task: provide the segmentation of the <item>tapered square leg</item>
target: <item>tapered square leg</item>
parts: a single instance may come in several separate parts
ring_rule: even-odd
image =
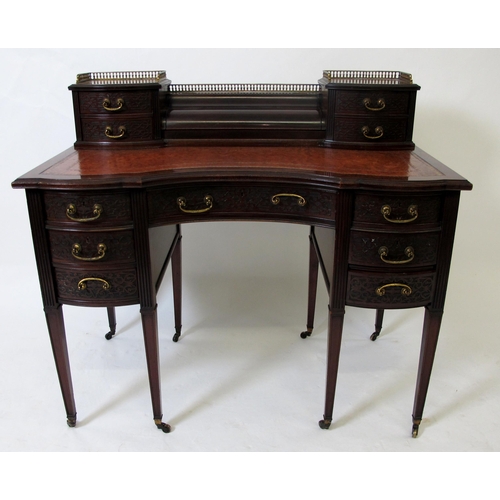
[[[323,420],[319,421],[319,426],[323,429],[328,429],[332,420],[335,395],[338,372],[341,344],[344,317],[344,313],[331,314],[331,311],[329,316],[328,335],[327,362],[326,392]]]
[[[51,344],[57,372],[67,416],[67,422],[70,427],[76,426],[76,408],[73,389],[67,345],[63,313],[61,304],[53,307],[46,307],[44,311],[45,313]]]
[[[177,342],[181,336],[182,324],[182,245],[182,238],[180,235],[177,241],[171,258],[173,291],[174,313],[175,333],[172,341]]]
[[[308,302],[306,330],[299,335],[304,339],[311,335],[314,327],[315,310],[316,304],[317,286],[318,278],[319,260],[313,243],[312,236],[310,236],[309,263]]]
[[[433,311],[426,307],[425,313],[421,347],[416,389],[413,412],[413,421],[412,436],[417,437],[420,424],[422,419],[425,402],[429,385],[439,334],[443,313],[443,311]]]
[[[158,428],[167,433],[171,430],[170,426],[162,422],[161,386],[160,375],[157,314],[157,307],[152,308],[141,308],[141,314],[146,356],[150,390],[154,417],[154,421]]]

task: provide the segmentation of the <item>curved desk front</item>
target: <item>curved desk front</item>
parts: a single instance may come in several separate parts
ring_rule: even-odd
[[[140,304],[154,421],[159,429],[169,433],[171,427],[162,421],[158,351],[156,295],[168,263],[173,274],[175,325],[174,342],[181,336],[181,224],[194,221],[235,220],[291,222],[310,225],[310,272],[306,330],[300,335],[305,339],[312,333],[318,273],[323,274],[329,294],[328,351],[325,408],[319,427],[328,428],[332,419],[345,305],[376,309],[375,341],[381,328],[384,309],[426,307],[413,413],[412,435],[416,438],[422,417],[445,300],[459,201],[460,191],[473,188],[469,182],[422,151],[363,151],[310,147],[222,147],[176,146],[141,150],[76,150],[71,148],[16,180],[12,186],[26,191],[43,304],[69,425],[76,426],[76,414],[62,308],[64,304],[107,307],[110,325],[109,339],[116,333],[115,306]]]

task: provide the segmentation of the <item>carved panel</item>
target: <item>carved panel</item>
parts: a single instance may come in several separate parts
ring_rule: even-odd
[[[82,132],[83,140],[88,141],[105,141],[115,143],[123,142],[129,140],[149,140],[153,139],[153,124],[151,118],[139,119],[117,118],[113,119],[97,120],[92,120],[82,119]],[[116,139],[109,138],[105,133],[107,127],[110,127],[109,135],[116,136],[123,136]]]
[[[388,218],[398,220],[405,220],[411,217],[408,212],[409,206],[417,206],[418,216],[413,222],[404,225],[409,228],[414,224],[439,222],[441,217],[441,197],[437,195],[431,196],[425,196],[413,195],[409,196],[385,195],[369,195],[361,194],[356,196],[355,205],[354,220],[362,222],[382,223],[395,229],[395,224],[390,222],[385,219],[382,213],[382,207],[386,205],[390,206],[391,212]],[[396,224],[400,229],[404,224]]]
[[[406,135],[407,119],[397,117],[393,118],[371,117],[353,118],[345,117],[335,120],[334,127],[334,140],[339,141],[366,142],[373,144],[382,142],[405,141]],[[367,138],[363,133],[363,127],[368,127],[366,135],[372,137],[381,137],[376,139]],[[378,127],[382,127],[382,136],[379,130]]]
[[[278,185],[274,187],[240,186],[211,186],[156,190],[150,192],[148,198],[150,221],[154,223],[173,217],[183,215],[176,201],[180,197],[186,198],[186,210],[205,209],[204,199],[205,195],[210,195],[213,199],[212,208],[202,215],[208,219],[212,216],[231,215],[239,216],[243,218],[248,214],[267,214],[278,217],[283,216],[317,217],[334,221],[335,214],[335,192],[330,192],[323,190],[315,190],[298,186]],[[272,197],[281,193],[278,203],[272,203]],[[191,214],[185,214],[188,218]]]
[[[348,279],[348,289],[346,301],[347,305],[366,307],[399,308],[422,306],[431,303],[434,284],[434,274],[430,273],[420,274],[406,274],[402,273],[392,274],[385,273],[377,274],[360,273],[350,272]],[[384,289],[378,294],[377,292],[380,288]]]
[[[110,113],[102,106],[105,100],[109,101],[109,107],[118,107],[118,99],[122,99],[123,104],[119,111],[111,113],[134,112],[149,112],[151,109],[151,92],[147,91],[127,92],[113,92],[79,92],[80,108],[80,112],[88,114],[103,113]]]
[[[84,262],[73,256],[72,251],[75,244],[80,246],[79,256],[85,258],[90,258],[98,255],[98,245],[105,244],[104,256],[91,264],[95,265],[104,262],[134,262],[134,249],[132,231],[120,232],[74,232],[50,231],[49,235],[52,257],[54,261],[67,262],[74,264]]]
[[[129,196],[123,193],[109,194],[101,193],[97,192],[93,193],[64,193],[46,192],[44,195],[47,219],[50,221],[67,222],[72,222],[70,218],[65,214],[70,203],[76,207],[76,213],[73,217],[82,218],[90,218],[94,217],[94,207],[96,204],[101,206],[102,210],[101,215],[95,221],[78,223],[86,228],[96,224],[102,224],[120,222],[131,221],[131,213],[130,200]]]
[[[395,92],[375,90],[366,90],[364,91],[336,91],[335,110],[336,114],[342,113],[349,114],[407,114],[409,110],[409,92]],[[380,111],[371,111],[367,109],[364,103],[364,99],[369,99],[369,107],[380,107],[379,99],[384,99],[385,107]]]
[[[429,265],[434,265],[436,262],[437,251],[439,239],[439,233],[434,232],[430,233],[419,233],[415,234],[409,233],[373,233],[358,231],[352,231],[351,235],[350,252],[349,260],[351,264],[387,267],[393,267],[396,265],[400,267],[407,267]],[[384,258],[390,261],[400,261],[409,260],[405,252],[408,247],[412,247],[414,256],[410,263],[402,264],[388,264],[382,260],[379,251],[381,247],[387,247],[387,254]]]
[[[79,271],[56,269],[56,278],[58,297],[63,300],[84,301],[97,301],[124,300],[129,302],[134,301],[138,296],[136,274],[135,270],[114,271],[106,271],[103,273],[87,271]],[[78,283],[88,278],[93,279],[85,281],[85,286],[79,288]],[[105,286],[106,282],[110,287]]]

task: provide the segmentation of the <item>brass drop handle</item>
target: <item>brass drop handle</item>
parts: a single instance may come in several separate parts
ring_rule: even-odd
[[[375,291],[378,296],[382,296],[385,294],[386,288],[395,287],[401,287],[401,294],[405,296],[407,296],[411,295],[412,291],[411,287],[405,284],[397,283],[391,283],[378,287]]]
[[[280,193],[273,196],[272,195],[271,201],[274,205],[278,205],[281,201],[280,197],[292,197],[297,198],[297,202],[299,206],[305,206],[306,204],[306,199],[301,196],[297,194],[289,193]]]
[[[385,220],[392,223],[408,223],[413,221],[418,218],[418,205],[410,205],[407,210],[407,212],[411,218],[407,219],[395,219],[389,218],[392,210],[390,205],[382,205],[381,212]]]
[[[75,216],[77,212],[76,206],[73,204],[68,204],[66,211],[66,216],[71,220],[77,222],[90,222],[98,219],[101,215],[103,211],[101,204],[95,204],[93,207],[93,217],[83,218],[79,218]]]
[[[198,214],[207,212],[212,209],[213,205],[213,197],[210,195],[205,195],[204,202],[207,208],[199,209],[186,209],[187,202],[184,197],[179,197],[177,200],[177,204],[182,212],[190,214]]]
[[[87,282],[92,281],[102,282],[102,287],[104,290],[108,290],[112,287],[111,286],[106,280],[100,278],[88,277],[89,278],[84,278],[80,280],[77,286],[79,291],[80,290],[85,290],[87,287]]]
[[[80,255],[81,249],[81,245],[78,243],[74,243],[72,249],[72,256],[79,260],[86,261],[97,261],[102,259],[105,257],[107,248],[105,244],[101,243],[97,245],[97,256],[91,257],[83,257]]]
[[[374,131],[376,135],[369,135],[371,129],[367,126],[363,126],[361,130],[365,138],[373,140],[379,139],[383,136],[384,132],[382,126],[377,126],[374,130]]]
[[[362,101],[366,109],[370,111],[380,111],[384,109],[386,105],[385,100],[382,98],[378,99],[376,105],[377,103],[377,107],[372,107],[371,104],[371,100],[370,98],[366,98]]]
[[[107,138],[114,139],[118,139],[123,138],[126,132],[126,127],[124,126],[119,126],[118,129],[118,135],[114,135],[112,127],[108,126],[107,126],[105,130],[105,134]]]
[[[389,251],[386,246],[381,246],[378,251],[380,257],[382,261],[388,264],[406,264],[412,261],[415,256],[413,247],[409,246],[405,248],[404,253],[407,258],[404,260],[389,260],[385,258],[388,256]]]
[[[103,108],[107,111],[114,112],[121,110],[124,104],[124,100],[122,98],[118,98],[116,102],[118,106],[114,107],[111,107],[111,103],[109,99],[105,98],[102,104]]]

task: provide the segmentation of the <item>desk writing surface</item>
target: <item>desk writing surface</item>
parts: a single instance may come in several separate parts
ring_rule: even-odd
[[[188,146],[130,150],[75,150],[71,148],[15,181],[12,186],[25,188],[85,185],[86,189],[95,184],[110,186],[137,186],[190,179],[259,178],[276,180],[280,178],[303,180],[347,187],[367,187],[388,184],[409,187],[409,182],[416,188],[422,181],[427,188],[432,184],[446,189],[470,189],[467,181],[422,151],[364,151],[333,149],[318,147],[204,147]]]

